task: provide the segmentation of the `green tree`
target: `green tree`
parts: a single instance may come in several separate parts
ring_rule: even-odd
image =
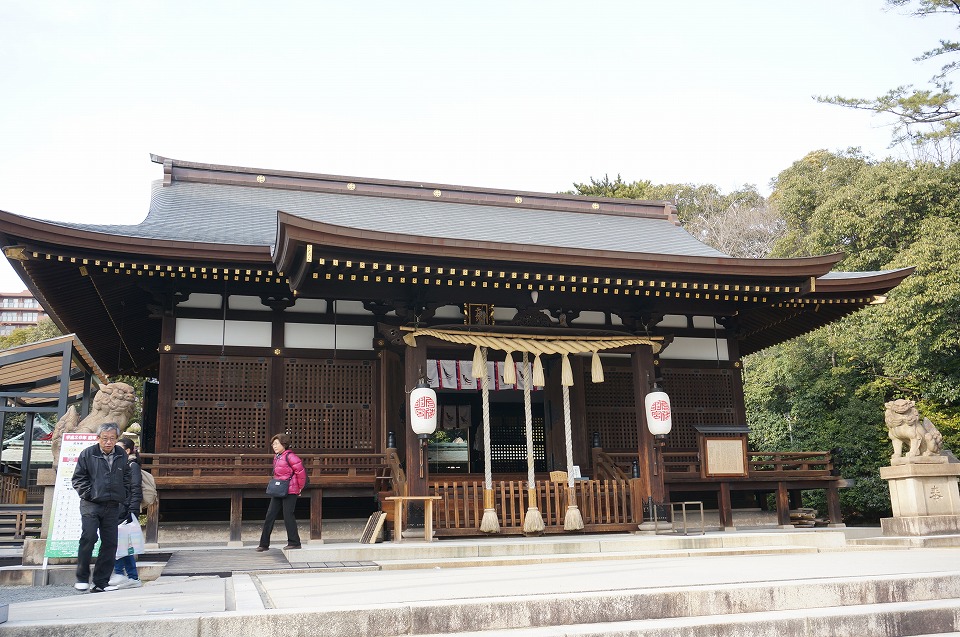
[[[915,266],[915,272],[889,294],[885,304],[872,306],[820,330],[750,357],[745,363],[745,394],[754,444],[772,451],[779,445],[802,449],[838,447],[843,476],[855,479],[856,485],[842,493],[841,504],[850,520],[873,520],[889,513],[885,485],[878,479],[877,468],[886,464],[891,451],[883,421],[883,402],[903,396],[917,400],[922,414],[931,418],[944,435],[947,447],[959,448],[960,356],[960,174],[960,165],[870,160],[856,151],[837,153],[816,150],[779,174],[771,199],[788,224],[785,236],[773,251],[778,257],[843,252],[847,255],[840,269],[863,272]],[[783,437],[792,428],[793,439]]]
[[[911,148],[919,159],[949,164],[960,156],[960,102],[948,78],[960,62],[948,59],[960,52],[960,42],[941,39],[937,46],[914,59],[921,61],[947,56],[948,60],[930,80],[928,88],[915,88],[913,84],[901,85],[875,98],[851,98],[840,96],[815,96],[821,102],[893,116],[894,122],[892,139],[893,145],[904,144]],[[886,0],[890,7],[913,7],[912,14],[919,17],[946,16],[955,20],[960,17],[960,4],[954,0]]]
[[[56,337],[63,336],[61,332],[56,326],[51,319],[46,318],[39,321],[36,326],[15,329],[8,335],[4,336],[0,336],[0,350],[7,349]]]
[[[685,229],[701,241],[731,256],[756,258],[766,256],[786,225],[753,185],[746,185],[725,195],[717,186],[710,184],[657,184],[644,180],[626,183],[619,174],[613,181],[606,175],[600,180],[591,178],[590,183],[575,183],[573,194],[589,196],[671,201],[676,205],[680,222]]]

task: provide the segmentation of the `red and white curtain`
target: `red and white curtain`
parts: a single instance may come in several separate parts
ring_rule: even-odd
[[[473,390],[479,390],[481,384],[473,375],[473,362],[469,360],[451,360],[427,359],[427,380],[430,387],[438,389]],[[517,383],[506,383],[503,379],[503,375],[505,363],[500,361],[487,361],[487,368],[488,388],[493,391],[508,390],[522,390],[525,382],[525,369],[521,366],[516,367]],[[533,390],[539,390],[543,387],[533,386]]]

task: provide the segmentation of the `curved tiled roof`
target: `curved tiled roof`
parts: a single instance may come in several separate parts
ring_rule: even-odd
[[[138,238],[240,245],[273,246],[276,239],[278,210],[309,220],[364,230],[397,233],[449,239],[536,245],[560,248],[724,258],[728,256],[700,242],[682,228],[667,220],[636,217],[452,202],[317,192],[176,181],[166,186],[159,181],[153,183],[150,210],[144,221],[136,225],[56,224],[87,231]]]

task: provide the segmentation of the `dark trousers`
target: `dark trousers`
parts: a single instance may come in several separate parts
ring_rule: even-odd
[[[98,556],[93,573],[93,584],[102,588],[106,587],[113,572],[118,541],[119,503],[97,503],[80,500],[81,528],[76,576],[77,582],[88,582],[90,578],[90,565],[93,549],[99,537],[101,543]]]
[[[297,494],[289,494],[284,497],[272,497],[267,511],[259,546],[264,547],[269,547],[274,524],[282,507],[284,523],[287,535],[287,544],[297,546],[301,544],[294,511],[297,498]]]

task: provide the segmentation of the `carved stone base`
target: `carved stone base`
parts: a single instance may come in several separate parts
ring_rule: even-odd
[[[654,535],[658,533],[672,530],[673,526],[670,522],[662,521],[647,521],[638,525],[638,531],[634,534],[641,535]]]
[[[947,462],[945,457],[942,461],[913,462],[880,468],[880,477],[888,481],[894,518],[910,518],[920,516],[960,516],[960,488],[958,488],[958,476],[960,476],[960,464]]]
[[[911,516],[887,518],[881,519],[881,526],[884,536],[896,536],[900,537],[909,536],[925,536],[960,535],[960,515],[929,515],[925,516]]]

